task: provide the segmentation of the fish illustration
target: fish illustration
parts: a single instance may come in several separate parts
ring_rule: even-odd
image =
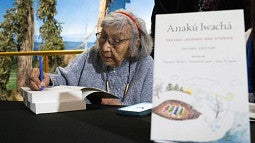
[[[202,114],[193,108],[192,106],[182,101],[176,100],[167,100],[152,109],[152,112],[162,117],[172,120],[183,120],[196,119]]]

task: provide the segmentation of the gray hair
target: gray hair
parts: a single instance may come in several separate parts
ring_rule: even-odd
[[[134,59],[138,59],[146,56],[151,54],[153,43],[151,38],[147,31],[145,23],[143,19],[136,17],[132,12],[122,9],[120,9],[106,16],[102,21],[101,26],[102,28],[108,26],[114,26],[118,29],[116,30],[122,30],[127,24],[131,25],[132,29],[131,36],[131,41],[129,49],[129,58]],[[139,38],[140,40],[140,45],[141,46],[137,47],[136,42]]]

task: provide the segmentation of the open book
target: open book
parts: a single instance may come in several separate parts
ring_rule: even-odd
[[[118,99],[118,97],[103,90],[96,88],[85,87],[81,89],[83,97],[87,98],[90,102],[90,103],[95,104],[100,104],[103,97],[104,98],[114,98]]]
[[[37,114],[46,113],[50,113],[67,111],[82,110],[86,109],[86,102],[85,98],[87,98],[91,104],[100,104],[103,97],[104,98],[119,98],[103,90],[96,88],[87,87],[71,86],[51,86],[53,87],[48,87],[46,88],[42,91],[33,91],[28,87],[21,87],[22,91],[21,93],[23,97],[24,101],[24,104],[34,112]]]

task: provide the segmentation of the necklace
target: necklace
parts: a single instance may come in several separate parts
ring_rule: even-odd
[[[127,81],[123,95],[122,102],[125,98],[125,96],[126,96],[129,89],[130,81],[131,80],[130,77],[131,70],[130,63],[129,61],[128,70],[128,76]],[[109,77],[109,67],[106,68],[107,72],[106,70],[106,76],[105,87],[107,92],[109,93],[110,92]]]

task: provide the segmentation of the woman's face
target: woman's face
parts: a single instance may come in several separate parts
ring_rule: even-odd
[[[102,31],[98,34],[99,49],[101,58],[103,62],[106,66],[112,67],[116,67],[120,65],[121,65],[125,58],[127,58],[128,54],[128,50],[130,46],[131,31],[131,27],[129,26],[124,27],[122,30],[123,31],[118,31],[117,32],[116,27],[110,26],[106,27],[103,27]]]

